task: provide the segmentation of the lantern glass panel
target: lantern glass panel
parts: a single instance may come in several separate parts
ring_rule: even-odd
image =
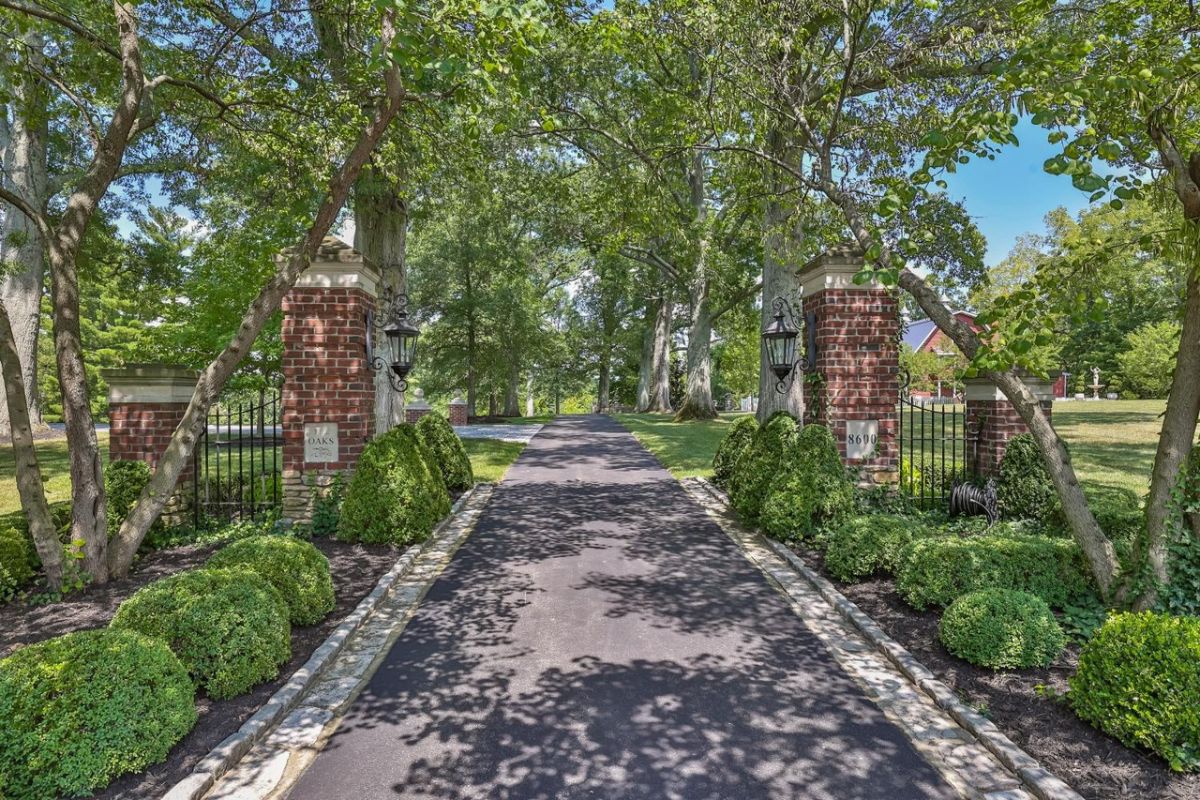
[[[795,361],[796,333],[788,331],[773,334],[767,337],[767,352],[769,361],[773,367],[785,367],[790,370]]]

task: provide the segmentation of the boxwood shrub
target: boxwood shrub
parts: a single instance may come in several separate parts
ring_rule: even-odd
[[[288,608],[280,594],[267,580],[246,569],[197,569],[166,577],[146,586],[122,603],[110,626],[117,630],[132,630],[165,641],[187,669],[194,681],[216,700],[243,693],[256,684],[274,678],[291,654]]]
[[[803,427],[797,435],[781,471],[769,484],[760,513],[761,526],[769,535],[782,539],[800,540],[811,537],[823,527],[832,524],[852,513],[856,504],[854,486],[848,478],[833,436],[824,425],[810,424]]]
[[[758,427],[757,419],[752,415],[738,417],[732,424],[726,435],[719,444],[713,460],[713,483],[722,488],[728,488],[738,461],[750,447]]]
[[[75,632],[24,647],[0,662],[0,795],[11,800],[38,800],[89,795],[122,774],[138,772],[165,759],[169,751],[196,723],[194,688],[184,667],[163,642],[128,631],[101,629]]]
[[[964,594],[984,588],[1008,588],[1027,592],[1041,598],[1054,608],[1061,608],[1093,593],[1086,564],[1081,550],[1073,541],[1041,535],[1015,535],[990,534],[974,537],[919,538],[906,546],[901,554],[896,586],[899,593],[913,608],[922,609],[932,605],[945,606]]]
[[[424,540],[450,508],[450,499],[444,483],[433,465],[433,455],[421,442],[413,425],[403,424],[372,440],[364,449],[343,500],[337,537],[344,541],[354,542],[408,544]]]
[[[1078,670],[1070,680],[1069,700],[1077,715],[1130,747],[1143,747],[1163,757],[1174,771],[1200,771],[1200,619],[1144,612],[1112,615],[1080,652]]]
[[[748,450],[738,459],[729,488],[731,504],[738,515],[749,524],[758,524],[762,508],[772,481],[778,477],[791,455],[791,449],[798,434],[798,427],[794,418],[782,411],[775,414],[755,432]]]
[[[30,581],[34,576],[32,547],[25,537],[13,528],[0,529],[0,602],[11,599],[18,589]]]
[[[1000,466],[997,487],[999,510],[1004,517],[1012,519],[1048,520],[1054,512],[1057,502],[1057,495],[1049,475],[1042,462],[1036,442],[1030,434],[1024,433],[1013,437],[1009,440]]]
[[[311,625],[317,623],[333,610],[335,603],[334,590],[327,557],[311,543],[287,536],[267,535],[244,539],[226,546],[209,559],[206,566],[213,568],[245,568],[261,576],[277,589],[288,607],[290,623],[297,625]]]
[[[900,556],[906,546],[915,539],[932,534],[921,520],[889,514],[878,514],[851,517],[830,530],[826,543],[825,564],[828,571],[840,580],[848,582],[858,580],[880,572],[894,574],[898,571]]]
[[[432,453],[437,468],[447,490],[451,492],[460,492],[469,489],[475,482],[469,458],[462,441],[444,416],[436,412],[430,412],[419,419],[415,426],[417,434],[422,442]]]
[[[1024,592],[1009,589],[993,588],[968,593],[954,600],[944,613],[939,626],[940,639],[949,652],[975,665],[993,669],[1024,668],[1049,665],[1061,652],[1067,639],[1048,605],[1040,598]]]

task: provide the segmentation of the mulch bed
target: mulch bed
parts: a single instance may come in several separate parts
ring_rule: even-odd
[[[1182,775],[1171,772],[1162,760],[1153,755],[1134,751],[1078,719],[1060,698],[1068,691],[1068,679],[1077,666],[1078,647],[1072,645],[1050,668],[999,672],[978,668],[949,654],[937,639],[940,614],[935,611],[918,612],[906,605],[896,592],[892,579],[875,579],[856,584],[843,584],[825,571],[821,551],[793,545],[793,550],[827,579],[952,689],[962,700],[988,717],[1014,742],[1085,797],[1097,800],[1175,800],[1200,798],[1200,775]]]
[[[385,545],[373,546],[356,545],[316,538],[312,542],[328,557],[336,595],[336,608],[322,623],[309,627],[292,627],[292,659],[282,667],[278,678],[243,695],[216,702],[201,694],[196,698],[199,719],[194,729],[173,748],[165,763],[152,766],[144,774],[123,776],[94,797],[110,800],[157,797],[186,776],[218,744],[233,732],[284,684],[395,563],[403,550]],[[57,603],[34,608],[16,603],[0,606],[0,658],[20,645],[46,639],[71,631],[106,626],[122,600],[157,578],[200,565],[219,545],[193,545],[155,552],[146,557],[128,578],[95,587]]]

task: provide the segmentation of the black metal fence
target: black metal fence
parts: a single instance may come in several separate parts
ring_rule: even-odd
[[[955,398],[930,398],[914,396],[910,389],[908,377],[902,376],[899,411],[900,490],[922,509],[948,509],[955,486],[974,480],[973,468],[978,442],[977,432],[971,430],[965,416],[965,406]]]
[[[282,439],[280,421],[281,399],[277,390],[260,394],[257,399],[235,398],[215,404],[209,412],[206,429],[194,450],[192,489],[194,524],[198,528],[207,523],[259,519],[279,507],[281,498]]]

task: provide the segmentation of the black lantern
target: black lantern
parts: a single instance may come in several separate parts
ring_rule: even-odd
[[[385,295],[383,304],[388,307],[389,319],[381,330],[386,338],[390,361],[386,362],[380,355],[373,355],[370,361],[371,368],[376,371],[388,369],[389,381],[396,392],[404,392],[407,387],[406,378],[414,365],[417,341],[421,331],[409,321],[407,313],[408,298],[406,294],[399,294],[389,300]]]
[[[815,365],[815,314],[809,314],[806,320],[807,336],[807,352],[804,358],[798,360],[796,356],[796,345],[799,331],[791,321],[794,316],[791,306],[784,297],[777,297],[773,300],[774,318],[764,329],[761,335],[768,362],[777,379],[776,391],[782,394],[787,390],[788,379],[796,368],[805,372]]]

